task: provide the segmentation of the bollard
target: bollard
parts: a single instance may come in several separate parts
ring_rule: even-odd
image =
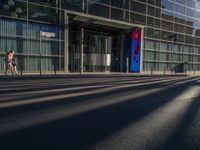
[[[164,66],[164,76],[166,74],[166,70]]]
[[[196,68],[194,68],[194,76],[195,74]]]
[[[185,77],[187,74],[187,69],[185,69]]]
[[[54,65],[54,70],[55,76],[57,74],[56,69],[56,65]]]
[[[22,62],[20,68],[21,73],[21,77],[23,74],[23,66]]]
[[[151,75],[153,75],[153,67],[151,65]]]
[[[40,77],[42,75],[42,71],[40,66]]]

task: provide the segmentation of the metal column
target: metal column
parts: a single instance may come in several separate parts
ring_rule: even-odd
[[[126,35],[122,34],[120,36],[120,44],[121,42],[120,49],[120,72],[123,72],[123,62],[124,48],[124,44],[125,36]]]
[[[83,62],[83,58],[84,44],[84,28],[82,27],[80,27],[80,32],[79,30],[80,36],[80,44],[79,42],[80,48],[80,74],[82,74],[84,70],[83,66],[84,68]]]
[[[144,48],[143,50],[144,44],[144,28],[142,28],[141,31],[141,49],[140,62],[140,73],[144,71],[143,65],[144,51],[143,52]]]
[[[40,40],[39,44],[40,42],[39,47],[39,51],[40,59],[39,63],[40,75],[42,75],[42,57],[41,59],[42,55],[42,44],[41,46],[42,42],[42,36],[41,38],[42,34],[41,36],[42,31],[40,29],[39,36],[39,42]]]
[[[65,13],[65,33],[64,37],[65,35],[64,50],[64,68],[65,74],[68,74],[69,70],[68,71],[69,61],[69,20],[68,15],[69,14]]]

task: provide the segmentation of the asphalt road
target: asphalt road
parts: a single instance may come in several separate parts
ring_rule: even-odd
[[[76,150],[81,149],[92,150],[200,150],[200,77],[178,76],[157,76],[153,77],[149,76],[94,76],[84,76],[49,78],[51,77],[43,78],[9,78],[0,80],[0,150]]]

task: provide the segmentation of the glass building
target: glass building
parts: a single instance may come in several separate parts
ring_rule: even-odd
[[[140,68],[136,72],[143,72],[152,70],[157,71],[171,71],[176,68],[182,66],[182,70],[193,71],[200,71],[200,1],[196,0],[0,0],[0,70],[2,73],[5,69],[5,55],[7,51],[14,50],[18,68],[26,72],[51,72],[55,70],[67,73],[74,72],[134,72],[132,68],[134,65],[132,57],[133,43],[133,31],[141,30],[141,36],[139,62]]]

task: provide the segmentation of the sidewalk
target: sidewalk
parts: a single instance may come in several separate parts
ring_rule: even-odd
[[[2,73],[0,73],[0,79],[1,81],[6,80],[24,80],[39,79],[43,79],[60,78],[96,78],[117,77],[122,78],[123,76],[130,77],[154,77],[167,76],[165,77],[172,76],[193,76],[200,76],[200,73],[196,74],[189,72],[187,74],[183,73],[177,73],[165,72],[165,74],[160,72],[152,72],[154,73],[149,72],[133,73],[129,73],[111,72],[93,73],[84,72],[83,74],[77,73],[70,73],[66,74],[63,72],[58,72],[55,76],[55,73],[51,72],[53,73],[43,73],[41,76],[40,73],[23,73],[23,75],[19,74],[20,75],[5,75]]]

